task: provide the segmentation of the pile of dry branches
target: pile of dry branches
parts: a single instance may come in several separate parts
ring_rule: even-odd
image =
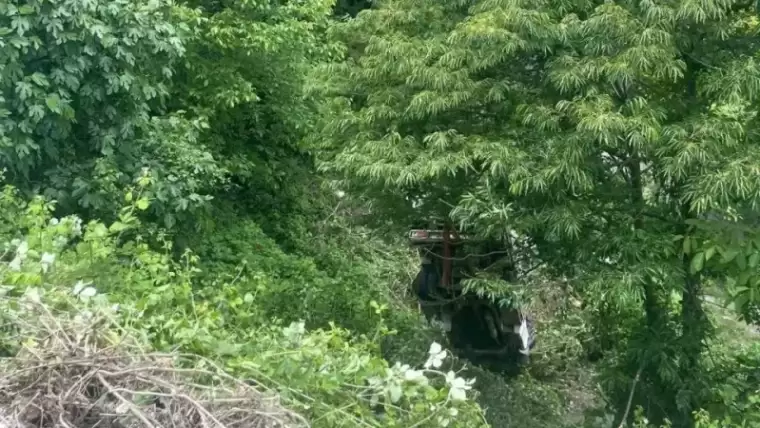
[[[108,315],[53,313],[43,304],[27,302],[24,315],[16,320],[16,327],[26,344],[16,357],[2,361],[0,380],[0,428],[54,427],[71,428],[203,427],[216,428],[249,427],[286,428],[308,426],[304,419],[280,406],[273,394],[266,394],[227,374],[212,362],[197,356],[145,352],[142,344],[132,336],[120,331]]]

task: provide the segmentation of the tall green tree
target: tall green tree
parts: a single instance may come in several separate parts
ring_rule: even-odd
[[[153,177],[147,196],[154,201],[147,213],[158,225],[185,231],[197,219],[213,197],[221,204],[232,202],[281,238],[292,228],[287,218],[274,218],[273,213],[298,213],[308,210],[313,182],[313,163],[299,143],[309,129],[314,104],[302,95],[303,80],[310,63],[329,54],[330,48],[324,37],[334,2],[319,0],[282,5],[278,2],[159,1],[144,3],[124,1],[9,1],[0,6],[1,57],[0,162],[11,182],[29,195],[39,192],[57,200],[60,212],[107,216],[120,203],[121,191],[149,167]]]
[[[202,202],[202,193],[223,175],[209,154],[197,148],[198,134],[204,126],[204,121],[189,118],[178,112],[169,115],[165,107],[175,69],[187,49],[184,42],[190,27],[174,18],[171,1],[140,3],[125,1],[13,1],[0,4],[0,31],[3,37],[0,51],[0,165],[8,170],[8,178],[26,193],[40,192],[59,201],[59,209],[66,211],[112,212],[122,188],[132,182],[145,167],[161,170],[168,181],[160,182],[172,188],[172,196],[165,205],[187,204],[193,201]]]
[[[188,50],[177,76],[173,102],[174,108],[189,110],[195,116],[204,118],[210,125],[202,136],[202,143],[227,173],[225,187],[218,187],[214,192],[216,211],[211,218],[232,213],[253,219],[286,247],[306,232],[304,217],[313,214],[314,191],[319,187],[315,182],[313,161],[300,142],[312,127],[315,103],[303,94],[304,77],[314,62],[323,60],[330,55],[332,48],[325,37],[332,11],[333,1],[315,0],[283,4],[275,1],[253,2],[252,1],[187,1],[182,12],[184,21],[196,23],[193,35],[188,42]]]
[[[669,417],[682,426],[691,425],[691,413],[706,397],[700,366],[710,328],[701,301],[704,281],[701,256],[693,257],[703,231],[694,227],[696,220],[720,217],[756,205],[760,192],[756,134],[757,50],[753,4],[733,0],[615,2],[490,0],[445,2],[398,0],[364,12],[337,30],[347,46],[344,61],[326,67],[318,77],[319,87],[334,100],[322,136],[322,168],[339,179],[345,189],[375,201],[374,210],[399,222],[440,214],[485,233],[504,233],[513,228],[528,236],[553,274],[569,278],[584,294],[601,327],[613,325],[623,312],[638,320],[631,331],[610,338],[624,343],[619,366],[626,373],[640,372],[643,379],[634,396],[655,420]],[[630,381],[609,388],[623,403],[627,397]]]

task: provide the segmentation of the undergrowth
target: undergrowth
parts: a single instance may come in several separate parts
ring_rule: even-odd
[[[187,252],[178,262],[172,258],[169,249],[164,253],[153,251],[137,233],[126,239],[130,232],[139,232],[138,213],[146,207],[138,188],[131,191],[117,221],[108,225],[93,220],[84,226],[75,216],[58,219],[51,216],[53,206],[39,197],[27,204],[20,201],[12,188],[6,187],[0,202],[3,209],[17,209],[17,225],[5,239],[4,256],[0,271],[5,289],[4,305],[16,311],[3,311],[5,321],[35,319],[36,315],[15,304],[16,300],[25,297],[57,309],[86,310],[93,314],[110,307],[118,318],[111,327],[137,332],[145,347],[164,353],[179,352],[197,355],[215,362],[236,377],[249,380],[276,392],[286,407],[301,415],[314,427],[393,426],[484,426],[481,409],[473,400],[472,381],[458,376],[459,369],[439,345],[430,346],[426,365],[388,364],[380,355],[378,341],[392,333],[383,320],[385,309],[376,302],[370,302],[375,328],[366,334],[355,334],[330,322],[323,328],[307,329],[303,322],[269,319],[265,297],[232,281],[221,287],[196,287],[197,257]],[[38,346],[33,337],[14,327],[19,323],[6,322],[1,342],[9,355],[21,356]],[[273,288],[277,280],[260,271],[257,281]]]
[[[424,326],[419,315],[406,303],[404,279],[411,267],[406,249],[343,249],[344,264],[332,257],[318,258],[327,245],[340,255],[337,242],[324,239],[311,255],[286,253],[252,223],[241,222],[227,234],[212,234],[201,239],[211,250],[186,251],[176,259],[168,242],[158,251],[147,242],[161,242],[162,237],[142,228],[139,215],[149,204],[140,191],[149,179],[146,174],[127,193],[117,221],[107,224],[94,220],[84,224],[78,217],[53,218],[54,205],[40,197],[24,203],[13,187],[6,186],[0,198],[0,211],[4,216],[2,235],[3,330],[0,339],[9,374],[25,368],[17,363],[34,354],[41,365],[59,359],[56,349],[76,355],[92,326],[66,327],[72,320],[98,322],[97,336],[128,347],[119,357],[140,368],[158,354],[170,359],[180,354],[216,364],[228,379],[241,379],[281,401],[282,415],[297,415],[314,427],[507,426],[598,426],[610,416],[584,418],[582,413],[605,406],[588,365],[583,363],[585,319],[575,296],[566,290],[558,294],[556,286],[540,288],[535,309],[543,338],[530,366],[514,380],[455,359],[437,344],[445,342],[440,332]],[[737,351],[725,352],[724,360],[714,365],[715,376],[738,380],[733,387],[725,387],[710,412],[725,418],[754,411],[751,368],[759,351],[744,348],[745,360],[736,359]],[[96,370],[79,372],[71,377],[94,378],[108,407],[121,400],[97,376],[124,369],[100,367]],[[181,388],[157,393],[149,384],[131,384],[121,389],[141,389],[183,403]],[[207,410],[185,408],[190,419]],[[42,335],[28,325],[55,329]],[[39,310],[60,314],[49,319],[40,316]],[[97,349],[85,352],[90,360],[99,358]],[[373,238],[363,234],[357,246]],[[703,427],[726,426],[707,421]],[[386,255],[373,264],[378,253]],[[43,340],[57,340],[55,347]],[[122,336],[136,342],[119,341]],[[204,256],[215,262],[203,263]]]

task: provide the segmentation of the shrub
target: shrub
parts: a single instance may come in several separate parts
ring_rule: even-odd
[[[148,206],[139,182],[127,194],[125,207],[120,211],[117,221],[109,225],[94,221],[84,225],[74,216],[59,219],[51,218],[53,205],[39,197],[25,204],[17,198],[12,188],[6,188],[0,197],[0,207],[16,211],[5,218],[14,219],[14,227],[6,227],[0,241],[4,242],[0,281],[5,284],[2,316],[7,322],[0,342],[9,354],[16,355],[31,351],[35,347],[18,325],[35,316],[15,303],[19,298],[39,301],[52,311],[63,311],[65,319],[75,312],[88,311],[93,314],[117,306],[113,322],[99,334],[106,335],[125,330],[138,334],[141,341],[158,352],[170,351],[196,354],[222,367],[230,373],[276,391],[287,407],[301,414],[315,427],[381,426],[385,427],[434,426],[471,427],[486,426],[480,407],[467,397],[472,384],[447,368],[444,350],[434,343],[423,367],[416,368],[399,363],[391,365],[379,357],[376,342],[390,332],[382,321],[383,307],[374,304],[377,327],[372,335],[356,335],[334,325],[321,329],[307,330],[303,322],[270,323],[258,306],[260,297],[237,292],[232,283],[220,288],[193,289],[192,284],[197,274],[197,258],[187,251],[179,261],[173,260],[168,244],[161,253],[146,244],[148,238],[161,242],[160,236],[144,236],[136,214]],[[263,284],[272,279],[261,277]]]

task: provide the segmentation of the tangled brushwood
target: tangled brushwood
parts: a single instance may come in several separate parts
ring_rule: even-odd
[[[4,359],[0,384],[0,428],[53,427],[73,428],[202,427],[217,428],[248,427],[287,428],[309,426],[302,418],[280,406],[274,394],[264,392],[226,373],[211,361],[197,356],[146,352],[142,342],[124,331],[107,311],[91,312],[53,312],[44,304],[26,299],[21,304],[23,316],[14,316],[11,324],[23,345],[16,357]]]

